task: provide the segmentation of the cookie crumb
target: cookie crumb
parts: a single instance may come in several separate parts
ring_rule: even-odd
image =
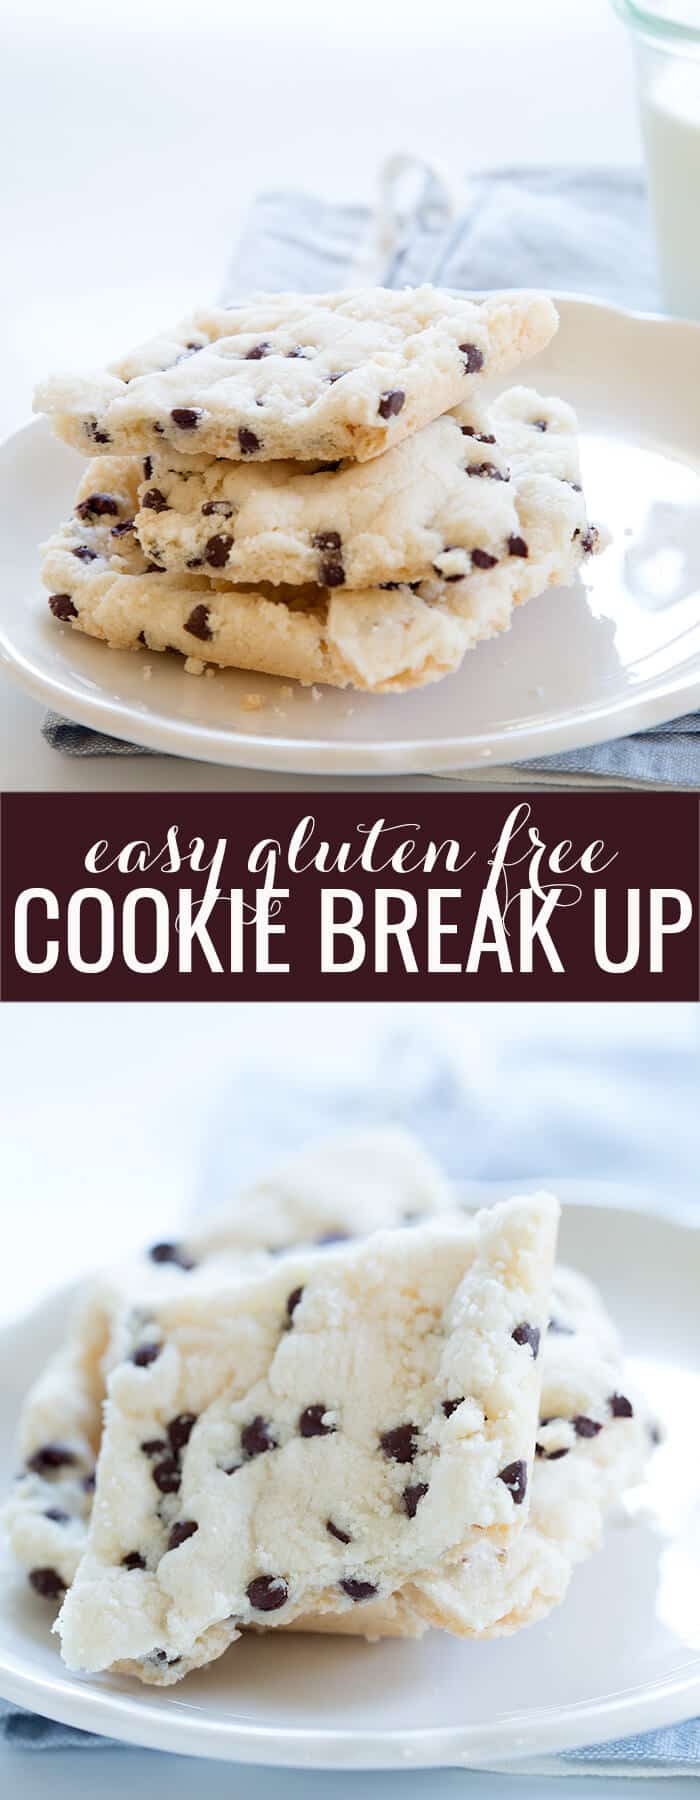
[[[201,659],[194,657],[188,657],[185,661],[184,665],[185,671],[189,674],[199,676],[203,674],[205,669],[205,664]]]
[[[256,692],[249,692],[243,696],[240,702],[240,709],[246,712],[255,712],[263,709],[263,699],[261,694]]]

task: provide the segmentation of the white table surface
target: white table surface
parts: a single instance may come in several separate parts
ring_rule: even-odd
[[[0,198],[0,240],[6,253],[0,296],[0,436],[26,422],[33,383],[50,367],[93,365],[216,291],[255,190],[293,184],[349,200],[371,200],[377,169],[386,154],[410,148],[438,159],[456,174],[501,163],[637,162],[639,151],[631,63],[624,33],[606,0],[498,0],[461,6],[446,0],[360,0],[334,7],[325,0],[196,0],[120,0],[118,11],[87,0],[0,1],[0,136],[7,175]],[[39,736],[43,709],[0,677],[0,789],[261,789],[285,785],[276,778],[162,758],[79,762],[50,751]]]

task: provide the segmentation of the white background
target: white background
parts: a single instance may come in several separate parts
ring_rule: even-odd
[[[637,162],[639,150],[630,46],[607,0],[113,0],[0,0],[0,142],[2,146],[0,329],[0,435],[29,418],[32,385],[50,368],[98,363],[217,291],[255,190],[295,185],[347,200],[372,200],[379,163],[390,152],[407,148],[438,158],[458,176],[494,164]],[[0,787],[72,787],[76,766],[42,745],[40,708],[0,678]],[[237,773],[160,759],[120,765],[94,758],[80,768],[81,787],[241,786]],[[268,777],[247,775],[245,787],[275,785]]]

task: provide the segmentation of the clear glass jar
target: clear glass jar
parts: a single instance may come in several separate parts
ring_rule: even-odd
[[[652,0],[651,4],[639,4],[634,0],[613,0],[614,8],[630,29],[636,54],[642,128],[661,287],[667,309],[676,315],[700,320],[700,0]]]

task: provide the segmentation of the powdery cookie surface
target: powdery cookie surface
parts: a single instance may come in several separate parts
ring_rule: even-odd
[[[119,648],[180,651],[198,673],[206,665],[245,668],[301,681],[383,692],[401,691],[436,680],[457,669],[469,649],[510,626],[513,608],[550,586],[572,582],[584,556],[599,546],[596,532],[588,533],[580,494],[569,483],[550,474],[524,473],[517,483],[517,530],[502,559],[479,566],[470,552],[453,549],[442,555],[443,573],[413,587],[355,589],[306,585],[243,589],[210,573],[167,573],[143,555],[134,528],[140,465],[130,458],[104,458],[89,465],[80,484],[73,517],[44,545],[42,575],[50,593],[49,606],[57,620]],[[503,485],[483,475],[469,484],[488,496]]]
[[[407,1584],[387,1607],[377,1600],[361,1617],[338,1620],[337,1629],[372,1636],[418,1636],[429,1625],[463,1636],[502,1636],[538,1621],[564,1599],[574,1568],[599,1548],[606,1517],[619,1507],[626,1490],[640,1480],[652,1446],[648,1426],[636,1400],[630,1398],[618,1335],[593,1285],[572,1270],[556,1269],[552,1297],[552,1323],[543,1344],[543,1385],[530,1511],[522,1533],[504,1550],[485,1538],[472,1546],[461,1567]],[[312,1618],[297,1622],[297,1628],[313,1631],[333,1629],[329,1620]]]
[[[233,308],[203,308],[169,332],[146,343],[100,374],[49,378],[36,391],[35,408],[50,413],[58,434],[88,455],[110,451],[142,454],[166,446],[240,459],[373,457],[465,398],[482,375],[502,374],[543,348],[556,332],[557,313],[545,295],[515,292],[493,296],[481,304],[427,286],[393,291],[381,288],[316,295],[261,295]]]
[[[269,1174],[235,1193],[219,1215],[175,1241],[157,1243],[94,1279],[77,1306],[65,1338],[27,1394],[19,1421],[18,1446],[21,1469],[3,1513],[12,1551],[44,1597],[58,1601],[71,1583],[84,1550],[94,1488],[94,1472],[102,1435],[102,1408],[120,1320],[127,1309],[150,1307],[186,1293],[215,1291],[226,1281],[267,1265],[266,1253],[321,1240],[331,1241],[450,1212],[453,1203],[450,1186],[435,1162],[410,1134],[397,1127],[340,1132],[288,1156]]]
[[[181,575],[196,569],[237,582],[317,583],[331,587],[364,588],[387,582],[404,583],[476,574],[513,555],[528,556],[518,509],[520,483],[526,478],[539,481],[543,510],[552,495],[553,529],[557,529],[555,483],[566,483],[561,513],[570,529],[589,530],[581,489],[575,413],[564,402],[518,387],[486,406],[469,403],[434,421],[377,460],[364,464],[342,462],[332,471],[285,462],[258,467],[174,453],[148,458],[140,489],[135,531],[148,558]]]
[[[394,1592],[423,1571],[450,1566],[478,1534],[506,1545],[524,1518],[540,1384],[537,1350],[547,1305],[558,1208],[547,1196],[502,1204],[470,1220],[436,1223],[370,1237],[348,1247],[285,1257],[270,1273],[211,1298],[173,1301],[125,1332],[124,1357],[112,1371],[88,1546],[58,1620],[64,1657],[72,1668],[123,1666],[149,1680],[175,1680],[249,1624],[282,1625],[304,1612],[343,1612]]]

